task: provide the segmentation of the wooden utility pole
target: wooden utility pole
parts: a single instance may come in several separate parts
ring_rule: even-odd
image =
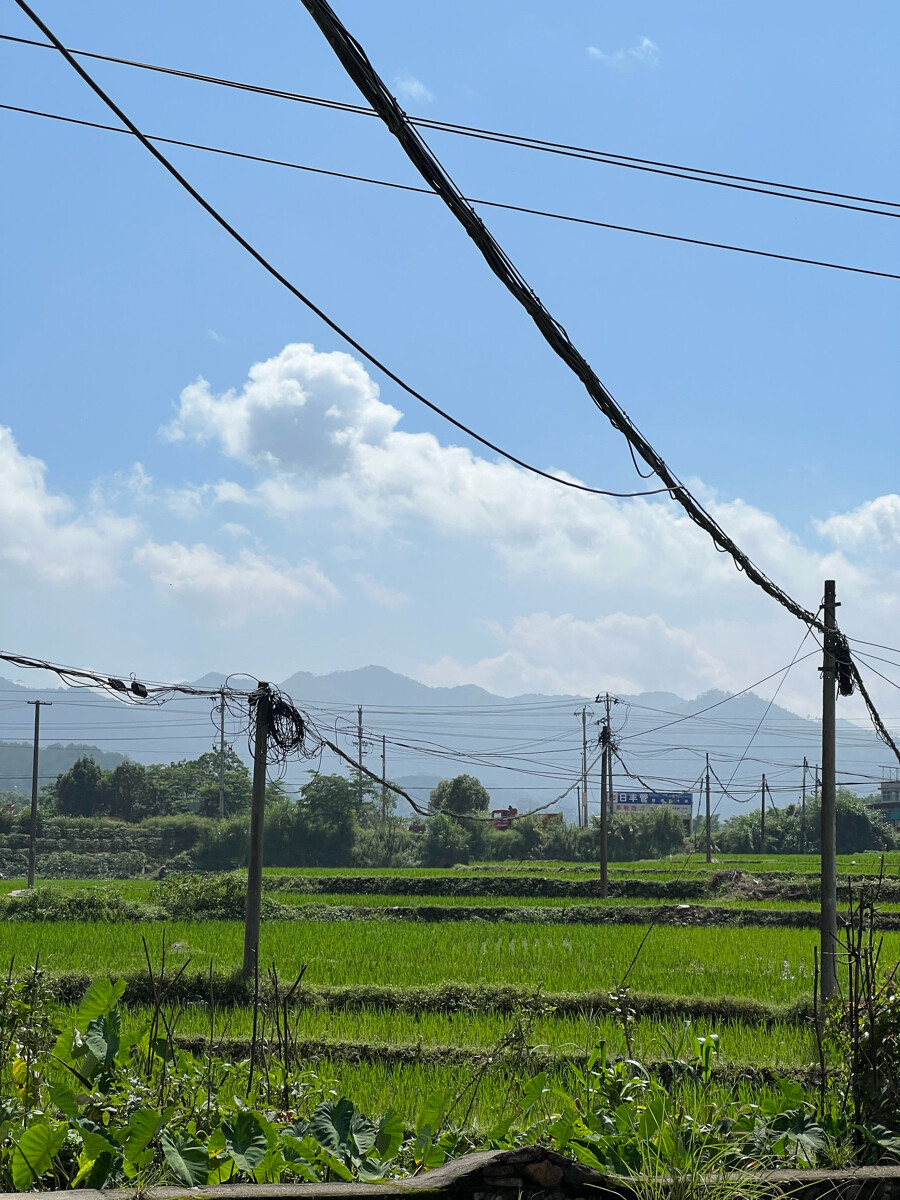
[[[800,840],[800,850],[801,854],[806,854],[806,789],[808,765],[806,756],[804,755],[803,764],[801,799]]]
[[[37,700],[27,702],[35,707],[32,784],[29,832],[29,844],[27,878],[27,888],[32,889],[35,883],[36,847],[38,803],[39,758],[39,740],[40,710],[41,706],[52,705],[52,702]]]
[[[709,755],[707,751],[706,756],[705,799],[706,828],[705,832],[706,852],[706,862],[711,864],[711,819],[710,796],[710,778]]]
[[[763,772],[761,782],[760,838],[760,853],[764,855],[766,838],[765,833],[766,799],[766,777]]]
[[[253,772],[247,895],[246,901],[243,970],[245,975],[258,971],[260,929],[267,756],[267,737],[270,702],[269,683],[260,681],[251,701],[255,706],[254,767]]]
[[[225,695],[223,686],[221,690],[219,710],[220,724],[219,769],[219,789],[218,806],[220,820],[225,818],[225,791],[224,787],[225,771]]]
[[[825,580],[823,619],[825,629],[822,672],[823,697],[822,704],[821,825],[820,926],[821,998],[823,1007],[837,993],[837,890],[835,780],[836,776],[835,741],[836,667],[834,653],[834,631],[837,626],[835,580]]]

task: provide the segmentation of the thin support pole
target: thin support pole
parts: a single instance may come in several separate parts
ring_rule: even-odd
[[[705,813],[706,817],[705,828],[706,856],[706,863],[711,863],[712,856],[711,851],[711,818],[710,795],[710,776],[709,755],[707,751],[706,756],[705,799]]]
[[[38,808],[39,754],[40,709],[42,705],[51,705],[53,702],[36,700],[27,702],[35,707],[32,782],[29,833],[29,841],[27,879],[27,889],[33,889],[35,884],[37,824]]]
[[[824,593],[823,618],[825,629],[822,674],[823,695],[822,706],[821,823],[820,929],[821,937],[821,996],[823,1009],[837,991],[837,909],[835,717],[836,687],[836,669],[834,653],[834,634],[836,619],[835,580],[826,580]]]
[[[261,911],[261,903],[267,755],[267,738],[270,701],[269,683],[260,681],[251,701],[255,706],[254,768],[253,773],[247,896],[246,901],[243,970],[244,975],[252,975],[258,970]]]

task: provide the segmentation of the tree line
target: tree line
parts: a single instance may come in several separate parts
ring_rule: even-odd
[[[279,781],[268,783],[265,840],[266,863],[273,866],[446,866],[473,861],[543,859],[592,862],[600,858],[599,818],[595,817],[586,829],[544,820],[543,814],[524,814],[507,829],[497,830],[490,819],[491,795],[478,779],[466,774],[440,782],[430,795],[425,819],[396,815],[394,793],[355,772],[352,776],[316,774],[292,796]],[[81,758],[42,790],[42,817],[83,818],[86,825],[111,820],[135,826],[135,851],[139,850],[141,826],[169,829],[168,844],[179,847],[170,865],[177,869],[220,870],[245,864],[252,777],[243,761],[230,749],[226,750],[224,777],[225,819],[219,821],[219,754],[213,751],[190,760],[146,766],[128,761],[105,771],[90,757]],[[723,821],[713,817],[712,840],[715,854],[818,852],[819,800],[811,798],[804,815],[797,804],[767,813],[762,844],[759,812],[739,814]],[[630,861],[678,854],[687,849],[703,849],[706,833],[700,820],[689,838],[683,818],[662,805],[652,813],[615,813],[609,820],[608,845],[610,861]],[[892,849],[898,842],[891,828],[853,792],[837,790],[837,839],[839,853]],[[66,825],[74,854],[78,852],[80,820]]]

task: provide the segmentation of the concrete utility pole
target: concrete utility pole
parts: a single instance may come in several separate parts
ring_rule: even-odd
[[[382,735],[382,788],[381,793],[382,815],[382,823],[385,823],[387,818],[387,799],[386,776],[386,735]]]
[[[220,722],[219,773],[219,796],[218,803],[220,820],[225,817],[225,792],[224,788],[225,768],[225,696],[223,687],[221,691],[219,710]]]
[[[706,829],[705,833],[706,849],[706,862],[711,864],[711,819],[710,796],[710,778],[709,755],[707,751],[706,756],[705,797]]]
[[[362,806],[363,786],[362,764],[363,756],[363,711],[362,706],[358,706],[357,738],[358,746],[358,780],[357,784],[358,798],[358,806],[361,811]]]
[[[821,874],[820,879],[821,929],[821,999],[823,1005],[834,996],[837,990],[837,904],[836,829],[836,770],[835,745],[836,667],[834,653],[834,635],[832,631],[837,628],[835,580],[826,580],[824,587],[823,620],[826,630],[824,641],[822,673],[823,696],[822,711],[821,843]]]
[[[801,800],[800,841],[800,850],[802,854],[806,854],[806,789],[808,765],[806,756],[804,755],[803,764]]]
[[[608,740],[610,743],[610,752],[607,756],[610,769],[610,784],[608,784],[608,792],[610,792],[610,817],[616,807],[616,797],[613,792],[612,787],[612,727],[610,715],[610,707],[612,702],[618,704],[618,701],[611,701],[610,692],[607,691],[606,698],[606,727],[609,735]]]
[[[765,834],[766,798],[766,776],[763,772],[761,782],[761,805],[760,818],[761,822],[760,829],[760,853],[765,854],[765,843],[766,839]]]
[[[574,715],[581,717],[582,727],[582,758],[581,781],[579,791],[578,814],[578,826],[585,829],[588,824],[588,775],[587,752],[587,721],[588,711],[585,705],[580,712],[576,711]]]
[[[27,878],[27,888],[32,889],[35,883],[36,849],[38,798],[39,757],[39,739],[40,709],[42,705],[47,706],[53,702],[36,700],[27,702],[35,707],[32,783],[29,834],[29,844]]]
[[[258,969],[260,928],[267,755],[267,736],[270,701],[269,683],[259,681],[257,690],[254,694],[255,712],[254,765],[253,773],[247,896],[246,900],[243,969],[245,975],[254,973]]]
[[[608,837],[609,815],[609,762],[610,754],[609,725],[601,722],[600,736],[601,750],[600,861],[601,872],[600,879],[600,890],[601,898],[606,898],[608,891]]]

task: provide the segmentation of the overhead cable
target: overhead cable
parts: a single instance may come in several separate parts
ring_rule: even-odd
[[[476,213],[414,127],[369,60],[360,44],[353,38],[325,0],[301,0],[353,81],[396,138],[411,162],[430,188],[438,193],[455,218],[462,225],[497,278],[530,316],[549,346],[581,380],[593,402],[663,482],[692,520],[709,534],[719,549],[731,555],[738,568],[797,618],[824,631],[824,624],[765,575],[726,533],[674,473],[629,418],[571,340],[563,327],[550,313]],[[24,8],[24,0],[16,0]]]
[[[900,274],[743,246],[602,221],[591,218],[498,201],[466,196],[467,203],[569,223],[776,260],[886,279],[900,280]],[[319,167],[215,146],[157,135],[145,134],[150,142],[182,147],[247,161],[297,170],[313,174],[388,188],[426,196],[436,196],[432,190],[392,181]],[[1,109],[94,129],[133,136],[129,130],[107,124],[0,102]],[[650,478],[654,472],[642,473],[635,460],[635,470],[644,478]]]
[[[893,209],[900,210],[900,203],[830,190],[783,183],[754,177],[676,164],[521,135],[513,134],[429,118],[409,116],[410,123],[423,128],[531,150],[733,189],[883,216],[899,216],[900,212],[883,211]],[[69,49],[72,55],[108,62],[148,71],[353,114],[367,116],[377,115],[372,108],[300,93],[88,51]],[[53,50],[55,45],[17,36],[0,34],[0,40]]]
[[[213,219],[274,278],[372,365],[382,372],[408,394],[477,442],[525,470],[561,486],[586,493],[616,498],[629,498],[658,494],[668,491],[668,487],[638,492],[621,492],[595,488],[545,472],[510,453],[474,431],[412,387],[365,348],[286,277],[231,224],[186,178],[135,124],[76,60],[24,0],[14,0],[53,43],[73,68],[106,105],[113,111],[139,141]]]

